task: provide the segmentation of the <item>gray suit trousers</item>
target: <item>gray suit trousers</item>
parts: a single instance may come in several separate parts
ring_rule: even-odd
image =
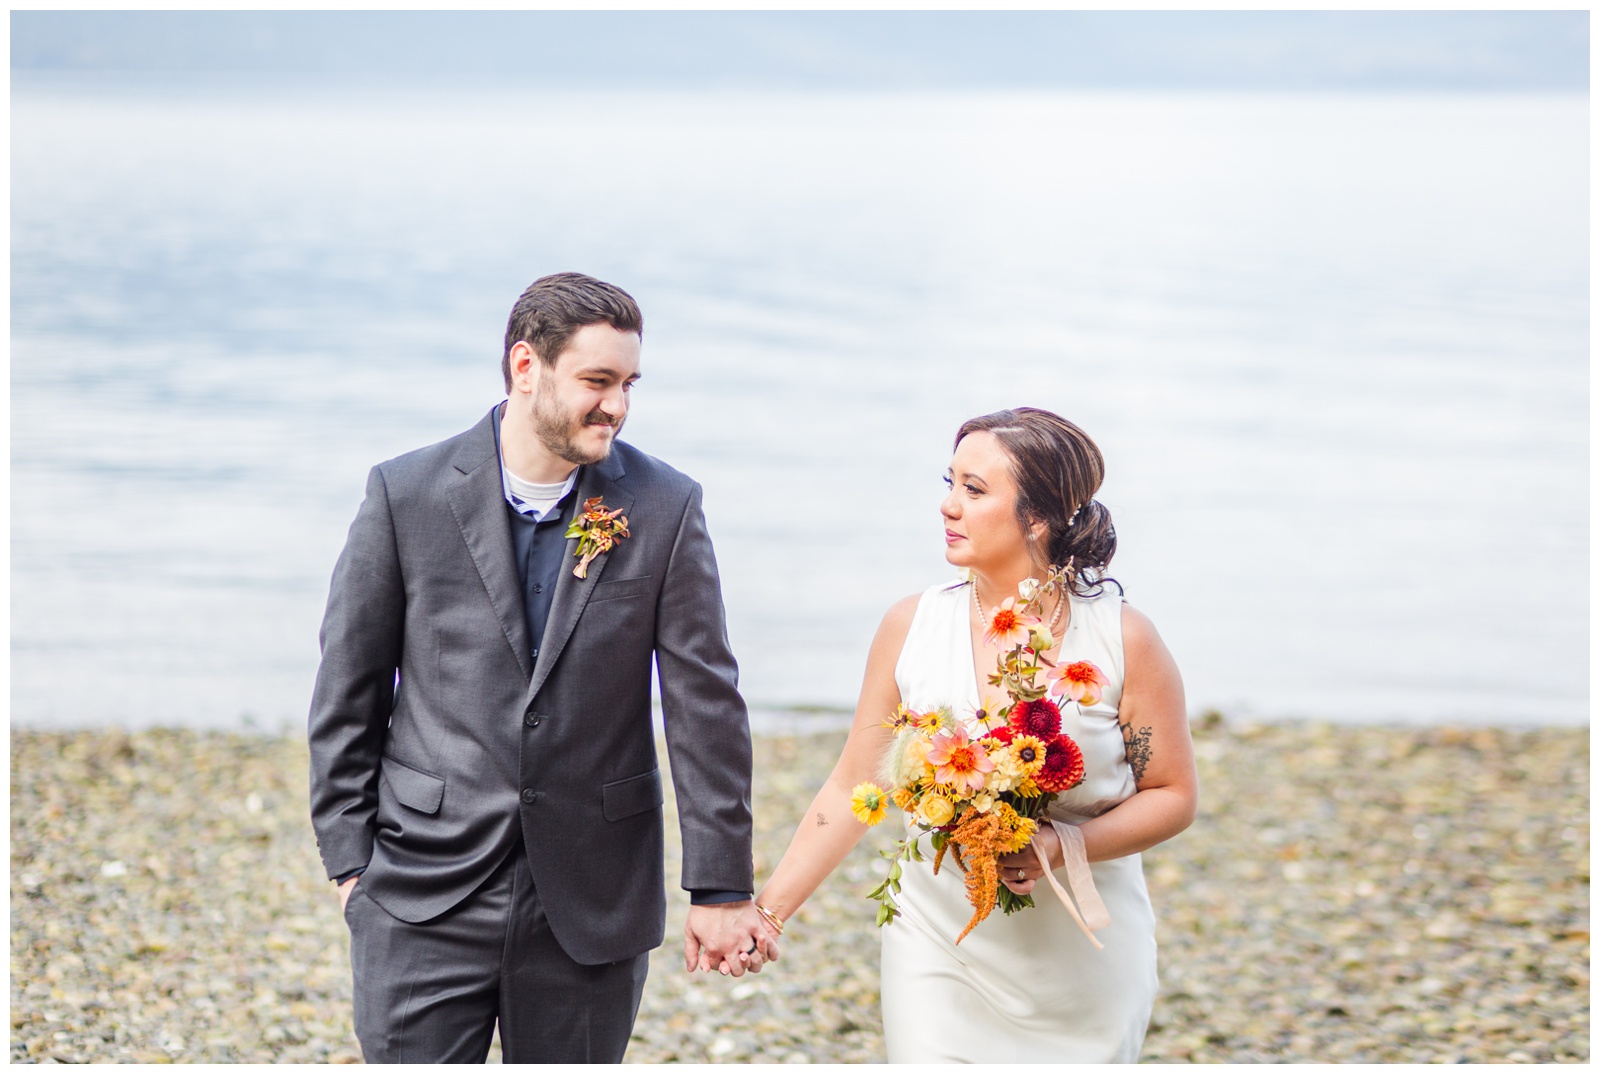
[[[648,954],[593,966],[576,963],[554,939],[537,893],[521,840],[480,887],[444,915],[417,925],[392,916],[364,893],[358,880],[344,913],[351,932],[355,1028],[366,1062],[484,1062],[498,1020],[504,1063],[622,1062],[646,979]]]

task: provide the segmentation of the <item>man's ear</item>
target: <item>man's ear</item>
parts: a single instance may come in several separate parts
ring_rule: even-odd
[[[509,363],[513,390],[532,393],[536,390],[541,369],[542,363],[530,344],[525,341],[517,341],[510,350]]]

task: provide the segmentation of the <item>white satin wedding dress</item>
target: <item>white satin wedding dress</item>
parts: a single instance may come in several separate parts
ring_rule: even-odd
[[[1093,933],[1104,948],[1097,950],[1045,882],[1034,886],[1035,906],[1006,917],[998,908],[958,945],[953,943],[971,917],[961,872],[948,857],[936,877],[930,861],[905,863],[899,904],[903,914],[882,931],[882,1015],[890,1062],[1137,1062],[1157,990],[1155,925],[1138,854],[1087,866],[1111,922]],[[1091,601],[1073,597],[1058,661],[1092,660],[1111,681],[1096,705],[1062,704],[1063,729],[1083,750],[1086,776],[1078,787],[1061,795],[1049,810],[1053,820],[1077,825],[1129,798],[1136,790],[1117,717],[1124,675],[1120,596],[1111,588]],[[969,728],[980,698],[972,654],[969,583],[933,586],[922,595],[895,670],[902,702],[918,711],[947,705]]]

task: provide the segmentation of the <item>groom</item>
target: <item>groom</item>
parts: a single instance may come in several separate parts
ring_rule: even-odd
[[[576,272],[538,279],[515,303],[501,363],[508,397],[467,432],[376,466],[332,577],[309,725],[312,817],[327,875],[338,882],[351,935],[355,1029],[368,1062],[483,1061],[498,1021],[505,1062],[621,1061],[640,1002],[648,955],[664,936],[663,793],[651,717],[650,665],[656,664],[683,843],[682,885],[692,893],[685,938],[686,968],[728,966],[735,976],[778,956],[752,905],[751,750],[698,483],[617,439],[639,371],[642,314],[626,291]],[[596,499],[596,535],[612,542],[579,571],[588,543],[565,535]]]

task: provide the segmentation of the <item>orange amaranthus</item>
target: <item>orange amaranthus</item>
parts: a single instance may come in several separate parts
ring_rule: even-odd
[[[999,888],[998,859],[1011,840],[1011,833],[999,813],[985,813],[969,808],[949,837],[949,844],[957,861],[965,870],[965,887],[969,902],[974,908],[974,914],[956,940],[957,944],[992,912],[997,901]],[[935,861],[934,871],[937,875],[939,862]]]

